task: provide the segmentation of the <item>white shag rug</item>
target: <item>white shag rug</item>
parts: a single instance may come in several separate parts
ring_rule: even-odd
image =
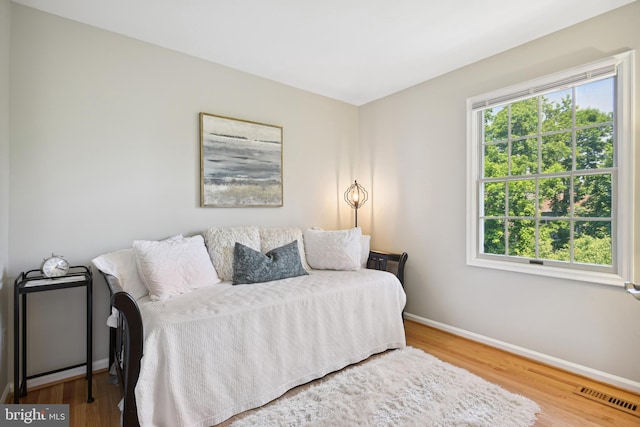
[[[279,426],[430,426],[467,426],[508,427],[533,426],[540,408],[536,403],[520,395],[514,394],[467,371],[444,362],[418,349],[409,347],[390,352],[372,360],[350,368],[319,384],[253,412],[231,424],[232,427]]]

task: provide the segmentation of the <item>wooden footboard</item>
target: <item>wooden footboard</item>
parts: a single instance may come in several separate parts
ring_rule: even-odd
[[[141,360],[143,353],[143,328],[141,316],[138,305],[133,297],[123,290],[115,277],[101,272],[111,292],[111,306],[119,311],[117,328],[110,328],[109,361],[110,367],[115,366],[124,397],[124,406],[122,414],[122,427],[138,427],[137,405],[134,391],[139,377]],[[375,251],[370,251],[366,268],[389,271],[396,275],[404,287],[404,268],[408,257],[407,253],[398,254]]]
[[[405,265],[408,259],[408,255],[405,251],[401,254],[391,253],[376,251],[370,251],[367,263],[367,268],[388,271],[392,272],[397,276],[403,287],[404,287],[404,271]]]

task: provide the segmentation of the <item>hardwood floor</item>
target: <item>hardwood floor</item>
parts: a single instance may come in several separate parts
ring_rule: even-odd
[[[408,345],[421,349],[437,357],[441,360],[463,368],[514,393],[520,394],[533,400],[541,406],[542,413],[538,415],[536,426],[640,426],[640,417],[635,416],[578,395],[573,392],[579,384],[625,399],[640,403],[640,395],[625,391],[506,352],[410,321],[404,321]]]
[[[512,392],[523,395],[537,402],[542,410],[537,419],[536,426],[640,426],[640,417],[635,416],[578,395],[573,392],[579,384],[626,400],[640,403],[640,395],[619,389],[538,363],[485,345],[410,321],[405,321],[407,344],[425,351],[445,361],[468,370]],[[107,372],[99,372],[94,377],[94,403],[86,403],[86,384],[83,377],[29,391],[20,403],[68,403],[70,407],[70,427],[119,427],[119,411],[116,405],[120,399],[118,387],[107,383]]]
[[[119,386],[107,383],[108,372],[104,370],[93,373],[93,390],[94,401],[87,404],[87,391],[86,380],[84,376],[57,383],[28,390],[27,396],[20,399],[20,403],[35,404],[69,404],[70,427],[118,427],[120,423],[120,412],[117,405],[121,398],[119,395],[120,391]],[[13,396],[11,395],[6,403],[13,403]]]

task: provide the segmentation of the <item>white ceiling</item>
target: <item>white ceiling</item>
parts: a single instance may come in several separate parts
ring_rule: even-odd
[[[636,0],[12,0],[18,3],[174,50],[352,104],[361,105],[632,2]]]

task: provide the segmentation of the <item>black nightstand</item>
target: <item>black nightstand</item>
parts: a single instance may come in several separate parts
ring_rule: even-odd
[[[48,278],[42,275],[41,270],[31,270],[25,273],[21,273],[15,281],[14,300],[14,403],[19,403],[19,398],[27,395],[27,380],[86,365],[86,373],[88,392],[87,402],[92,402],[94,399],[92,395],[92,274],[88,267],[81,266],[70,267],[68,275],[55,278]],[[86,304],[87,308],[86,325],[87,342],[86,355],[86,362],[34,375],[27,376],[27,295],[32,293],[64,289],[76,287],[86,287]]]

